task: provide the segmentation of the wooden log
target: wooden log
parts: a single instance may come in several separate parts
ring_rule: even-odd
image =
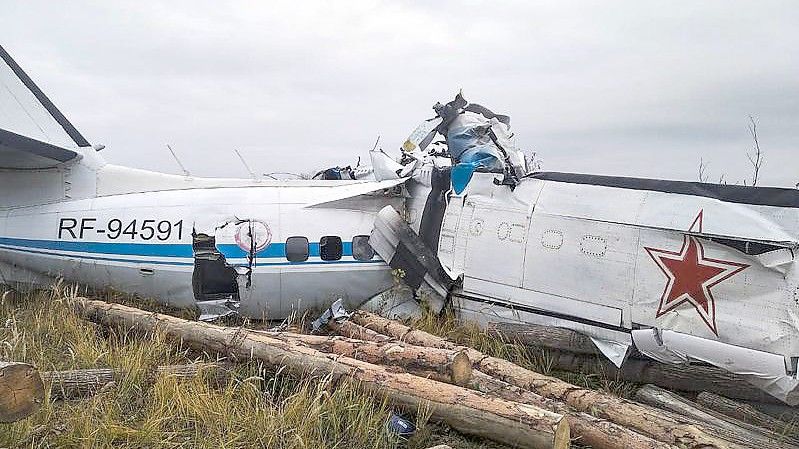
[[[534,405],[563,415],[569,423],[574,442],[596,449],[617,449],[621,447],[628,449],[673,449],[675,446],[652,439],[627,428],[606,420],[584,413],[576,411],[563,403],[552,399],[544,398],[528,390],[520,388],[490,376],[479,371],[474,371],[469,387],[476,390],[511,401]],[[427,376],[438,379],[435,373],[418,373],[418,375]]]
[[[754,408],[787,424],[793,424],[793,429],[799,428],[799,408],[794,406],[790,406],[786,404],[781,404],[765,403],[753,401],[747,401],[746,403]]]
[[[578,411],[590,414],[628,428],[656,440],[669,444],[687,447],[716,448],[730,448],[736,445],[708,433],[703,427],[685,423],[665,416],[652,408],[605,393],[576,386],[562,380],[531,371],[505,360],[488,356],[472,348],[466,348],[467,355],[474,365],[475,369],[521,388],[530,390],[544,397],[561,401]],[[354,313],[351,319],[357,324],[379,333],[416,345],[452,349],[460,348],[456,344],[440,337],[364,311],[359,311]]]
[[[0,361],[0,423],[9,423],[18,421],[31,415],[39,409],[44,400],[45,394],[44,385],[39,373],[33,366],[25,363]]]
[[[492,322],[487,325],[485,329],[488,334],[512,343],[516,343],[572,353],[590,355],[596,355],[600,353],[589,337],[569,329],[557,327],[532,324],[497,322]]]
[[[330,376],[335,380],[351,378],[372,394],[385,396],[394,404],[411,409],[429,407],[432,419],[442,421],[463,433],[485,438],[516,447],[535,448],[569,448],[570,435],[568,422],[560,415],[533,406],[511,402],[460,387],[418,377],[405,372],[393,372],[383,367],[340,355],[324,353],[302,345],[271,337],[262,333],[241,328],[229,328],[148,312],[117,304],[82,299],[75,302],[75,308],[79,315],[97,323],[129,331],[162,333],[168,338],[204,351],[220,353],[238,359],[257,359],[268,365],[281,366],[298,375]]]
[[[714,429],[714,433],[727,440],[748,448],[790,448],[794,446],[786,442],[786,437],[731,418],[711,410],[702,410],[694,402],[656,386],[652,385],[645,385],[636,392],[636,399],[640,401],[677,414],[696,424]]]
[[[50,385],[50,399],[71,399],[93,395],[112,382],[118,381],[127,374],[122,370],[107,368],[61,371],[41,372],[42,379]],[[217,383],[223,383],[228,377],[230,365],[222,363],[192,363],[194,364],[160,366],[146,374],[150,381],[154,381],[157,376],[171,376],[179,378],[194,378],[201,374],[211,376],[213,381]]]
[[[626,360],[622,367],[618,368],[604,357],[582,356],[569,353],[552,351],[549,355],[552,369],[563,371],[586,373],[601,373],[613,378],[635,383],[652,384],[669,389],[690,392],[712,391],[722,395],[738,399],[758,401],[777,400],[753,386],[741,377],[716,367],[704,365],[676,365],[660,363],[652,360],[632,359]]]
[[[475,370],[468,385],[469,388],[512,401],[534,405],[564,415],[569,422],[570,427],[574,440],[584,445],[597,449],[614,449],[621,447],[632,449],[666,449],[676,447],[669,444],[658,441],[635,432],[627,428],[606,420],[584,413],[573,410],[563,403],[555,400],[544,398],[530,391],[497,379]],[[374,338],[379,341],[397,341],[349,321],[333,328],[337,332],[341,332],[351,336],[358,336],[364,338]],[[434,378],[443,382],[449,382],[446,378],[435,373],[420,371],[414,371],[417,375]]]
[[[626,381],[640,383],[648,383],[671,389],[690,392],[712,391],[736,399],[761,402],[774,402],[776,399],[751,385],[742,377],[716,367],[704,365],[691,365],[689,369],[685,366],[665,364],[650,360],[628,359],[620,370],[604,357],[578,356],[568,352],[553,352],[551,355],[552,369],[564,371],[590,373],[601,373]],[[577,339],[577,343],[570,343],[575,333],[567,329],[554,328],[563,331],[560,336],[565,336],[565,339],[551,337],[549,347],[577,348],[576,353],[588,351],[585,342]],[[416,331],[398,323],[402,327],[396,328],[390,324],[385,330],[387,335],[395,336],[405,331],[410,333],[402,339],[412,342],[424,343],[430,340],[420,331]],[[363,339],[371,339],[369,334],[365,334],[356,327],[341,335],[353,336],[361,334]],[[371,329],[367,326],[364,330],[380,333],[378,329]],[[476,356],[470,352],[469,357]],[[358,312],[363,316],[364,312]]]
[[[271,332],[257,331],[269,336],[289,342],[304,345],[322,352],[338,354],[374,364],[398,366],[408,370],[432,370],[448,376],[451,383],[462,386],[467,385],[472,376],[472,364],[465,351],[422,347],[394,341],[373,342],[337,336],[329,336],[309,335],[284,332]]]
[[[758,410],[750,404],[743,403],[708,392],[702,392],[697,395],[697,403],[707,408],[723,414],[739,421],[757,426],[774,432],[781,435],[785,435],[794,430],[795,426],[793,423],[787,423]],[[793,439],[794,443],[799,442]]]
[[[327,327],[337,334],[351,338],[368,341],[379,342],[387,342],[398,341],[395,339],[359,325],[350,320],[341,322],[331,321],[327,323]]]
[[[549,349],[556,352],[551,353],[552,368],[557,370],[590,373],[602,373],[630,382],[652,384],[674,390],[693,392],[712,391],[723,396],[743,400],[763,402],[774,402],[778,400],[753,386],[742,377],[713,366],[694,364],[689,366],[659,363],[639,354],[631,356],[620,369],[601,355],[589,337],[569,329],[531,324],[513,323],[489,323],[486,330],[490,335],[494,335],[506,341]]]

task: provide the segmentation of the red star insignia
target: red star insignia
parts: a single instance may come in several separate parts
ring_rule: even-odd
[[[662,249],[645,247],[645,250],[666,276],[667,280],[656,315],[659,317],[684,303],[688,303],[693,306],[713,333],[718,336],[715,319],[715,300],[711,291],[712,287],[733,276],[749,266],[748,264],[709,258],[705,257],[702,241],[697,237],[685,234],[681,250],[675,252]],[[688,231],[701,232],[703,214],[701,210]]]

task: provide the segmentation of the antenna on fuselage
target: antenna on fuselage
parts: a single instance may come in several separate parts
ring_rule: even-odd
[[[251,177],[254,181],[259,181],[260,179],[251,169],[243,157],[237,149],[232,150],[234,151],[240,160]]]
[[[169,144],[166,145],[170,152],[173,157],[183,172],[186,177],[191,177],[190,173],[181,162],[176,154]]]

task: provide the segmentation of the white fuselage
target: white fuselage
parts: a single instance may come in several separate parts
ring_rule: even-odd
[[[376,210],[398,201],[390,195],[367,195],[387,184],[358,181],[267,181],[196,179],[83,162],[76,167],[27,173],[30,182],[43,184],[40,191],[52,192],[52,198],[42,195],[44,204],[23,205],[25,198],[13,200],[14,190],[4,190],[5,204],[16,204],[0,210],[0,269],[6,281],[38,281],[41,274],[102,288],[107,287],[155,299],[177,307],[192,307],[197,300],[229,297],[240,300],[240,313],[250,317],[278,319],[309,308],[322,308],[341,297],[352,308],[392,286],[390,268],[378,257],[352,250],[353,236],[361,247],[371,231]],[[197,236],[211,237],[212,258],[224,257],[208,270],[204,278],[196,273]],[[292,236],[295,251],[302,252],[303,238],[307,239],[307,258],[295,254],[292,261],[287,258],[286,241]],[[86,191],[83,199],[69,199],[69,192]],[[24,182],[24,175],[16,171],[14,182]],[[29,194],[29,189],[18,189],[20,195]],[[330,248],[319,244],[324,236]],[[247,237],[254,233],[255,245]]]
[[[464,282],[454,293],[456,306],[463,316],[480,321],[505,321],[567,327],[621,347],[619,363],[632,342],[643,353],[669,363],[702,360],[744,376],[776,396],[793,403],[799,402],[796,373],[799,356],[799,271],[795,261],[799,232],[799,207],[739,203],[701,195],[590,184],[567,180],[525,179],[513,191],[493,183],[495,175],[477,173],[464,194],[450,197],[440,236],[438,254],[444,268]]]

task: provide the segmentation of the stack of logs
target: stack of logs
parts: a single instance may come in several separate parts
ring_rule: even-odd
[[[742,411],[727,399],[708,394],[699,395],[698,401],[702,406],[649,384],[637,393],[638,402],[570,384],[562,380],[544,375],[388,319],[365,312],[356,312],[347,322],[330,322],[328,326],[335,335],[325,336],[224,327],[145,311],[117,304],[83,299],[76,302],[76,309],[81,316],[96,323],[126,331],[163,333],[166,337],[209,353],[223,355],[232,362],[256,359],[270,366],[282,367],[298,375],[330,376],[335,380],[351,379],[373,394],[386,397],[392,403],[410,410],[428,407],[432,417],[463,433],[488,439],[514,447],[531,448],[567,448],[573,442],[596,449],[715,448],[790,448],[794,442],[782,436],[788,432],[775,419],[754,410]],[[110,370],[91,370],[94,372],[44,373],[45,384],[51,385],[51,397],[64,397],[96,391],[121,374]],[[209,364],[204,366],[158,368],[162,373],[190,376],[205,369],[224,371],[226,367]],[[7,387],[0,371],[0,391]]]

